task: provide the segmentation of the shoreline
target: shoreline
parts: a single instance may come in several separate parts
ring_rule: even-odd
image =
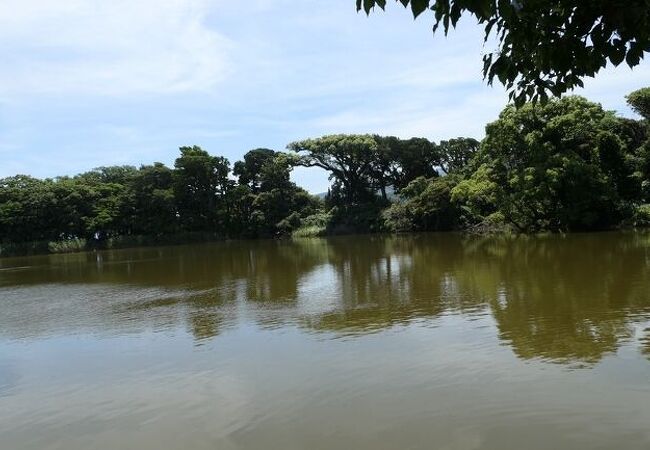
[[[67,241],[48,242],[44,241],[34,242],[0,244],[0,259],[82,253],[100,251],[142,248],[161,246],[161,247],[231,242],[280,241],[300,241],[314,239],[327,239],[345,236],[358,236],[393,237],[417,235],[442,234],[453,234],[471,238],[504,237],[534,237],[588,235],[622,232],[626,233],[647,232],[650,227],[619,227],[610,229],[580,231],[558,232],[550,231],[523,233],[506,230],[479,232],[468,230],[391,232],[368,232],[328,233],[310,236],[297,236],[287,235],[272,237],[222,237],[209,233],[197,233],[179,234],[161,237],[143,236],[128,236],[112,238],[89,245],[85,240],[79,239]],[[73,245],[68,246],[64,244],[75,241],[79,245]],[[53,244],[60,244],[57,249],[53,250]]]

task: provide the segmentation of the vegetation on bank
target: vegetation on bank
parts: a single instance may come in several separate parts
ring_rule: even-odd
[[[172,169],[160,163],[138,167],[125,166],[103,167],[75,176],[41,180],[23,174],[0,180],[0,255],[77,251],[85,249],[222,239],[286,236],[305,237],[332,234],[387,231],[510,230],[517,232],[558,232],[599,230],[625,226],[650,226],[650,87],[629,94],[628,103],[643,119],[625,119],[577,95],[541,104],[505,107],[497,120],[487,125],[485,139],[457,138],[435,143],[423,138],[400,139],[392,136],[364,135],[333,135],[291,143],[286,153],[263,148],[252,150],[231,167],[227,159],[211,155],[199,147],[182,147]],[[291,171],[297,166],[322,168],[330,174],[331,186],[324,199],[312,196],[289,179]]]

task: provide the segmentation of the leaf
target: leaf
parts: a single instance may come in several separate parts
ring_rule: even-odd
[[[631,68],[639,64],[643,56],[643,50],[641,46],[637,42],[633,42],[626,56],[626,61],[629,67]]]
[[[429,0],[411,0],[411,9],[415,18],[416,18],[429,7]]]
[[[454,4],[451,9],[449,14],[451,19],[452,26],[455,27],[457,23],[461,16],[462,12],[461,8],[456,4]]]
[[[516,107],[519,108],[525,104],[526,100],[526,96],[525,92],[522,92],[514,98],[514,102]]]
[[[487,75],[492,64],[493,56],[492,52],[489,54],[484,56],[483,59],[483,71],[484,77],[487,76]]]
[[[492,29],[497,22],[497,19],[490,19],[486,24],[485,28],[484,41],[485,42],[487,42],[488,39]]]
[[[487,19],[492,16],[493,12],[493,2],[490,0],[481,0],[478,6],[479,10],[477,12],[477,16],[478,16],[483,19]]]
[[[616,66],[620,65],[620,63],[625,59],[626,51],[625,46],[619,47],[615,46],[611,46],[608,51],[609,60]]]

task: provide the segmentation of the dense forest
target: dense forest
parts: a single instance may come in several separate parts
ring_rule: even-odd
[[[263,148],[251,150],[231,166],[226,158],[212,155],[198,146],[182,147],[172,169],[159,162],[152,165],[101,167],[76,176],[41,180],[24,174],[0,179],[0,255],[47,251],[54,252],[96,248],[215,239],[302,236],[363,232],[449,231],[454,230],[530,232],[556,232],[585,231],[650,225],[650,87],[629,94],[628,103],[642,118],[638,120],[623,118],[582,97],[572,96],[546,102],[506,107],[495,121],[486,126],[485,139],[455,138],[436,143],[424,138],[403,139],[376,135],[332,135],[288,144],[286,153]],[[291,170],[298,167],[320,167],[330,173],[331,187],[323,198],[311,195],[290,180]]]

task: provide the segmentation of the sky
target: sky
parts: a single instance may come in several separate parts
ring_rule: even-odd
[[[157,161],[172,165],[181,145],[199,145],[214,155],[226,156],[232,163],[250,149],[264,147],[282,150],[292,141],[334,133],[373,133],[438,140],[461,136],[482,138],[485,124],[495,119],[508,100],[503,85],[488,86],[481,77],[481,55],[495,49],[483,44],[482,30],[468,18],[447,36],[431,33],[432,17],[424,15],[414,21],[410,13],[391,1],[386,11],[367,15],[355,12],[355,0],[56,0],[0,0],[0,177],[22,174],[44,177],[72,175],[103,165],[142,165]],[[650,84],[650,61],[632,69],[622,66],[604,70],[577,92],[623,115],[632,116],[623,99],[627,93]],[[292,174],[295,181],[315,194],[327,190],[327,175],[317,169],[298,169]]]

